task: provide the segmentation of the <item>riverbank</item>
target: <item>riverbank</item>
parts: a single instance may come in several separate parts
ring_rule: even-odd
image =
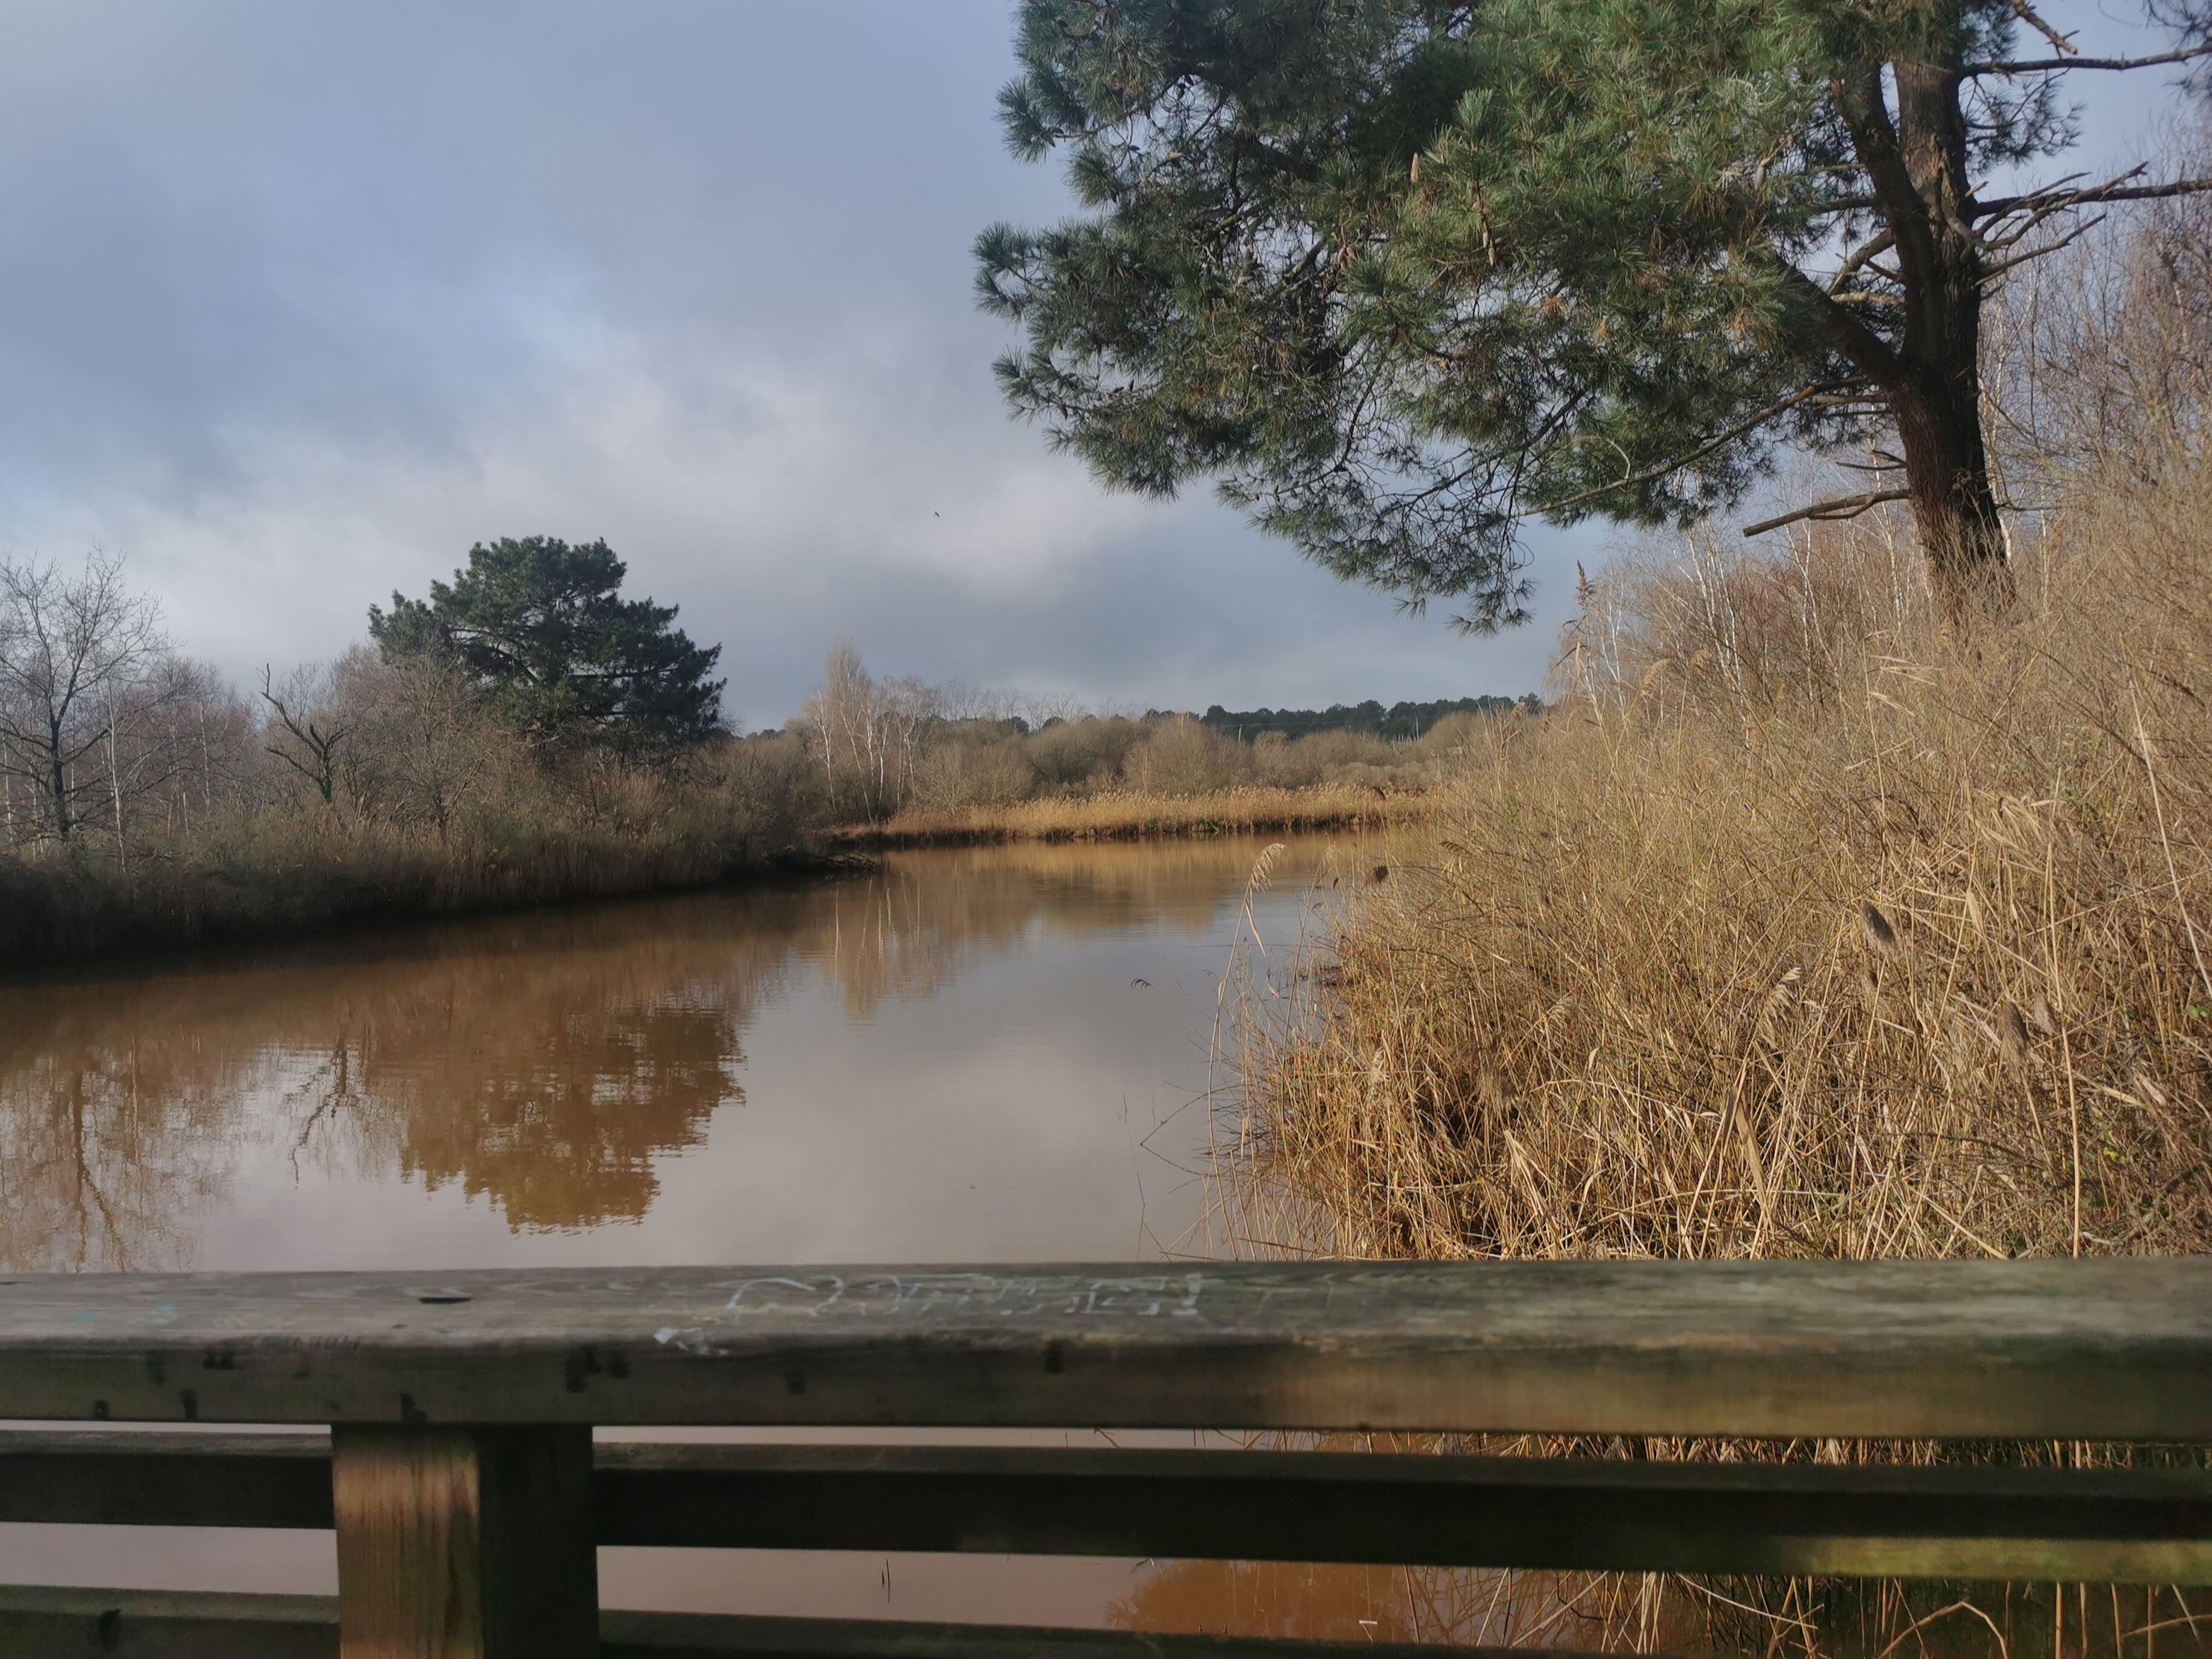
[[[690,823],[658,834],[610,834],[556,828],[441,842],[359,826],[289,836],[268,832],[209,837],[128,871],[91,859],[0,857],[0,975],[16,975],[118,958],[158,957],[182,951],[599,900],[774,880],[831,878],[869,866],[859,854],[804,845],[765,843],[738,825]]]
[[[1111,791],[1091,796],[1034,799],[1000,806],[974,806],[951,811],[905,811],[876,825],[848,826],[833,833],[835,845],[859,848],[908,848],[1022,842],[1128,841],[1221,835],[1352,830],[1375,830],[1425,822],[1440,798],[1430,790],[1390,790],[1359,784],[1325,784],[1305,787],[1241,787],[1188,795]]]
[[[1360,1256],[1939,1257],[2183,1253],[2212,1249],[2212,729],[2202,692],[2212,674],[2212,463],[2185,456],[2089,491],[2040,550],[2021,550],[2019,611],[1961,647],[1875,529],[1826,534],[1805,558],[1626,569],[1600,579],[1568,641],[1566,696],[1553,714],[1492,734],[1427,823],[1397,836],[1388,882],[1346,890],[1333,951],[1293,980],[1255,960],[1243,979],[1243,1140],[1224,1150],[1245,1213],[1233,1231]]]
[[[1305,787],[1242,787],[1186,796],[1121,791],[936,813],[908,811],[879,824],[817,833],[799,819],[788,796],[672,787],[599,823],[572,811],[477,812],[443,834],[357,817],[258,811],[222,817],[125,865],[110,857],[50,848],[36,858],[0,854],[0,975],[20,975],[103,961],[555,905],[779,879],[830,878],[849,873],[877,849],[1026,842],[1129,842],[1322,830],[1375,831],[1425,822],[1438,799],[1431,791],[1330,783]]]

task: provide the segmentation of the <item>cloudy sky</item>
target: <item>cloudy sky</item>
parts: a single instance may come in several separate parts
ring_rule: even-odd
[[[1537,536],[1540,622],[1504,639],[1468,641],[1370,592],[1340,586],[1200,495],[1164,506],[1109,495],[1002,412],[988,367],[1009,337],[971,307],[969,242],[988,222],[1050,220],[1066,205],[1055,170],[1016,164],[1000,146],[993,95],[1011,74],[1009,0],[648,0],[646,3],[422,0],[301,7],[292,0],[40,0],[0,9],[0,552],[67,559],[104,548],[161,596],[180,644],[234,674],[334,653],[361,635],[367,605],[450,571],[476,539],[533,533],[610,540],[629,562],[634,587],[678,605],[696,639],[724,642],[729,714],[747,726],[779,722],[811,685],[829,642],[849,635],[878,671],[1073,694],[1099,705],[1254,706],[1524,691],[1538,684],[1577,558],[1595,556],[1603,532]],[[2142,85],[2094,88],[2100,153],[2138,143],[2160,100]],[[2097,51],[2136,45],[2127,0],[2047,6]]]

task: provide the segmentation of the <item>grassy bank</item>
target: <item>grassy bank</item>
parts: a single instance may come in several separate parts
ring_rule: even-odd
[[[846,844],[892,847],[979,844],[996,842],[1136,840],[1198,836],[1340,829],[1373,830],[1419,823],[1428,816],[1437,799],[1428,793],[1345,783],[1299,787],[1236,787],[1185,796],[1114,790],[1088,796],[1047,798],[945,811],[908,809],[878,824],[839,831],[838,840]]]
[[[41,846],[27,854],[0,854],[0,973],[20,973],[100,958],[702,885],[830,866],[799,815],[806,800],[785,775],[797,769],[735,747],[694,757],[681,771],[625,770],[586,781],[520,767],[438,822],[286,802],[241,802],[203,816],[189,831],[145,844],[126,861],[108,848]]]

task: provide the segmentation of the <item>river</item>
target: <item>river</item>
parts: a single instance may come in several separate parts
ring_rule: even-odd
[[[1042,1261],[1218,1253],[1208,1221],[1206,1091],[1218,988],[1240,935],[1277,951],[1297,939],[1355,849],[1319,837],[1288,839],[1263,889],[1249,889],[1261,840],[896,852],[872,875],[809,885],[716,891],[368,934],[0,988],[0,1266],[11,1270],[362,1268],[561,1264]],[[607,1606],[1390,1638],[1422,1634],[1422,1588],[1400,1571],[1069,1559],[611,1550],[602,1556]],[[328,1534],[0,1526],[0,1581],[327,1592],[336,1581]]]
[[[13,1270],[405,1267],[732,1262],[1126,1260],[1192,1249],[1203,1205],[1197,1169],[1215,987],[1242,920],[1245,887],[1262,842],[1221,842],[898,852],[873,876],[802,887],[720,891],[465,922],[0,990],[0,1261]],[[1291,937],[1326,846],[1297,846],[1252,912],[1263,936]]]

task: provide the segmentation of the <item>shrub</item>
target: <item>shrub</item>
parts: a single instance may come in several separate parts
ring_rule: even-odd
[[[1142,743],[1131,750],[1122,763],[1123,777],[1139,792],[1168,795],[1193,795],[1233,787],[1250,777],[1252,757],[1245,746],[1213,731],[1188,715],[1178,714],[1154,722]]]
[[[928,750],[918,768],[913,805],[921,811],[942,812],[976,806],[1002,806],[1027,799],[1035,790],[1038,776],[1019,738],[1002,738],[994,741],[955,740],[939,744]]]
[[[1025,742],[1026,755],[1042,785],[1065,792],[1086,786],[1095,787],[1119,778],[1129,753],[1145,738],[1145,730],[1139,723],[1119,716],[1085,716],[1078,720],[1054,720],[1045,724]]]

